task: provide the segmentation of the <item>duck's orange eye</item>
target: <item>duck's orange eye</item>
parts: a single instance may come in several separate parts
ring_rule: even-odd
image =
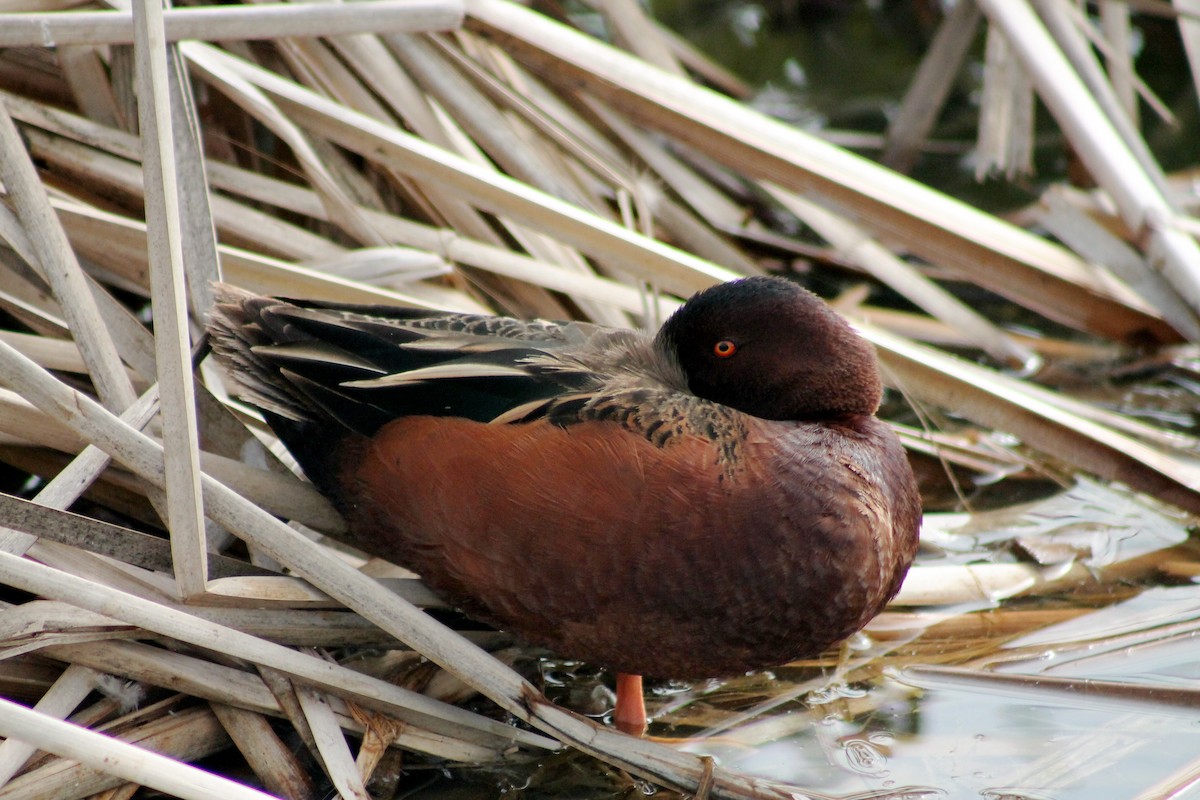
[[[737,350],[737,345],[733,342],[729,340],[721,340],[714,345],[713,354],[720,358],[727,358],[735,354]]]

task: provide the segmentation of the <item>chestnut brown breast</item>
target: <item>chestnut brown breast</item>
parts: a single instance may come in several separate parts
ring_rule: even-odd
[[[873,419],[852,434],[832,433],[824,426],[764,422],[748,442],[738,465],[727,471],[711,443],[693,436],[661,448],[608,424],[589,422],[563,428],[542,421],[520,426],[491,426],[466,420],[411,416],[386,425],[376,436],[348,449],[341,493],[351,528],[365,548],[408,564],[469,613],[564,654],[627,673],[683,678],[726,676],[815,654],[860,628],[889,600],[913,554],[916,539],[900,534],[913,528],[912,497],[894,497],[887,484],[870,477],[881,469],[904,473],[908,466],[898,445],[876,451],[891,439]]]

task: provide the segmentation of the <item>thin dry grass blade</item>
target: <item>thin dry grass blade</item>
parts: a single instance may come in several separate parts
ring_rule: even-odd
[[[651,23],[642,6],[632,0],[597,0],[594,4],[611,26],[614,40],[622,47],[634,53],[647,62],[665,71],[684,77],[685,73],[668,43],[663,38],[657,26]]]
[[[0,697],[0,733],[7,737],[18,737],[42,749],[142,785],[146,785],[188,800],[270,800],[266,794],[159,754],[47,716]],[[16,792],[0,790],[0,797],[20,797]],[[10,790],[17,784],[9,783]]]
[[[89,668],[71,665],[34,706],[33,710],[50,718],[65,719],[93,691],[97,673]],[[0,743],[0,787],[4,786],[21,768],[36,751],[36,747],[23,740],[8,738]]]
[[[975,36],[981,17],[978,7],[972,2],[956,3],[943,20],[905,94],[898,111],[889,122],[884,149],[880,156],[881,163],[900,172],[908,172],[916,161],[922,146],[928,138],[943,107]]]
[[[1110,43],[1108,36],[1108,16],[1102,6],[1100,31],[1078,8],[1064,9],[1075,19],[1079,31],[1108,62],[1108,80],[1113,89],[1112,95],[1117,96],[1116,85],[1118,81],[1128,82],[1136,97],[1140,97],[1163,121],[1171,125],[1179,125],[1178,120],[1168,107],[1139,76],[1133,68],[1132,58],[1135,49],[1132,31],[1121,32],[1119,21],[1113,31],[1123,41]],[[1136,111],[1127,114],[1134,130],[1137,128],[1138,115]],[[1122,95],[1119,99],[1121,108],[1127,108]],[[1092,73],[1090,69],[1080,69],[1085,75]],[[1098,96],[1104,91],[1096,91]]]
[[[1188,59],[1195,89],[1200,93],[1200,0],[1172,0],[1174,8],[1178,10],[1179,14],[1178,25]]]
[[[220,703],[213,703],[211,707],[215,715],[256,775],[271,794],[291,800],[315,800],[317,792],[313,782],[289,747],[283,743],[270,725],[262,715]]]
[[[1137,88],[1134,78],[1131,9],[1123,4],[1105,3],[1100,6],[1101,29],[1109,47],[1107,55],[1108,72],[1114,91],[1118,97],[1125,113],[1136,128],[1139,117]]]
[[[388,38],[388,45],[410,74],[449,112],[466,133],[511,175],[548,193],[598,212],[602,202],[589,196],[570,173],[562,168],[558,155],[518,120],[502,114],[483,93],[477,90],[425,40],[410,36],[395,35]],[[579,254],[524,228],[509,226],[527,251],[575,272],[590,276],[593,270]],[[601,323],[620,326],[628,326],[628,318],[607,307],[589,302],[584,302],[583,309],[589,317]],[[478,164],[486,166],[487,160],[476,160]]]
[[[980,180],[992,173],[999,173],[1010,179],[1032,173],[1034,93],[1027,73],[1013,55],[1006,34],[995,25],[988,25],[984,82],[981,104],[975,177]]]
[[[388,45],[406,71],[439,103],[479,148],[485,151],[510,175],[549,194],[596,212],[600,207],[559,164],[530,130],[502,114],[492,101],[470,83],[423,37],[394,35],[388,38]]]
[[[295,693],[309,729],[313,735],[317,751],[326,773],[332,781],[340,796],[349,800],[371,800],[345,738],[336,722],[329,698],[309,687],[296,684]]]
[[[166,40],[205,39],[228,41],[251,39],[269,39],[285,36],[328,36],[369,31],[429,31],[454,29],[462,23],[463,9],[458,0],[372,0],[361,4],[313,4],[297,7],[289,3],[252,6],[223,6],[169,9],[163,14]],[[135,38],[134,21],[129,11],[78,11],[70,13],[0,13],[0,47],[39,45],[56,46],[75,44],[132,44]]]
[[[184,43],[184,51],[193,65],[201,69],[206,80],[215,84],[232,100],[266,126],[289,146],[326,205],[332,219],[345,230],[361,242],[372,245],[385,244],[378,235],[355,211],[353,201],[301,130],[258,89],[230,68],[225,56],[219,51],[198,46],[195,42]]]
[[[120,412],[133,403],[136,397],[124,371],[120,358],[88,288],[74,251],[52,211],[45,192],[29,159],[14,123],[5,106],[0,103],[0,150],[4,155],[0,160],[0,177],[13,199],[45,278],[49,282],[62,309],[102,400]]]
[[[175,581],[186,599],[203,593],[207,579],[206,536],[199,482],[199,437],[196,422],[195,396],[188,324],[184,256],[184,238],[174,141],[176,124],[190,125],[191,119],[173,119],[168,61],[172,55],[164,39],[162,9],[157,3],[134,6],[139,95],[139,115],[144,155],[147,227],[149,233],[152,303],[164,441],[169,445],[164,450],[165,488]],[[215,263],[210,261],[206,268],[192,252],[196,267],[215,276]],[[203,191],[203,183],[190,185],[190,192]]]

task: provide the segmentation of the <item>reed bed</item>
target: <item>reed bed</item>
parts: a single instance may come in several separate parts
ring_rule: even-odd
[[[991,693],[1089,692],[1118,708],[1195,708],[1195,689],[1103,678],[1102,653],[1171,646],[1196,635],[1196,594],[1173,595],[1151,613],[1129,609],[1147,583],[1187,584],[1197,572],[1186,534],[1200,503],[1197,442],[1187,427],[1121,413],[1095,388],[1121,374],[1171,374],[1193,387],[1200,327],[1200,268],[1194,186],[1159,170],[1129,112],[1147,92],[1126,54],[1130,8],[1104,2],[1099,34],[1068,0],[960,1],[942,22],[875,162],[753,110],[737,81],[627,1],[595,5],[614,44],[582,32],[553,3],[539,11],[503,0],[368,0],[352,4],[106,5],[10,0],[0,6],[0,453],[9,492],[0,506],[0,798],[132,797],[143,786],[184,798],[365,796],[393,791],[401,771],[439,765],[517,771],[569,747],[636,780],[690,794],[743,798],[802,797],[807,790],[763,780],[703,754],[712,737],[750,748],[814,723],[811,714],[772,716],[771,711],[830,684],[796,664],[771,684],[731,682],[721,700],[663,698],[651,711],[694,738],[687,745],[628,737],[545,699],[529,652],[500,632],[459,630],[426,611],[443,606],[414,576],[336,544],[342,519],[304,480],[255,413],[232,398],[199,333],[217,279],[267,294],[653,326],[693,291],[740,275],[795,270],[826,275],[844,290],[832,300],[880,350],[891,394],[887,408],[927,483],[926,549],[892,609],[873,624],[866,648],[820,661],[848,682],[890,674],[920,689],[966,685]],[[986,28],[988,65],[979,147],[980,170],[1016,173],[1027,168],[1034,96],[1046,105],[1096,188],[1055,187],[1012,221],[994,217],[908,178],[973,41]],[[1061,487],[1028,504],[984,511],[961,499],[987,485]],[[1045,322],[1034,336],[1005,326],[969,300],[981,288]],[[1200,43],[1200,23],[1183,1],[1175,21],[1188,48]],[[1193,763],[1143,795],[1162,798],[1195,775]]]

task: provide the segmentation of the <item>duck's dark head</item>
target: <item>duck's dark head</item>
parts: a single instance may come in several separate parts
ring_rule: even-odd
[[[857,414],[873,414],[881,403],[882,387],[874,348],[816,295],[781,278],[755,277],[714,286],[697,294],[666,321],[656,338],[657,345],[677,360],[687,378],[689,389],[696,395],[765,419],[824,419]]]

